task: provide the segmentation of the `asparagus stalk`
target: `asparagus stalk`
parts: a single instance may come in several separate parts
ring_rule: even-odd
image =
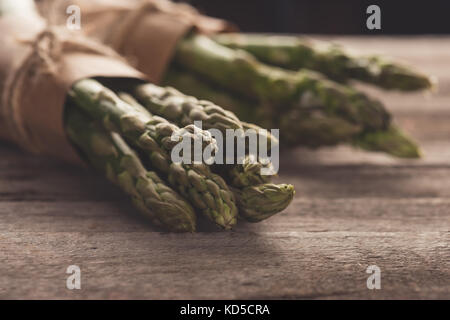
[[[125,102],[129,105],[136,109],[138,112],[146,114],[146,115],[151,117],[152,115],[151,113],[130,94],[122,91],[117,94],[120,99]]]
[[[248,53],[241,50],[236,50],[225,47],[204,36],[194,34],[184,38],[178,44],[175,56],[175,61],[186,69],[196,73],[215,83],[236,93],[258,101],[273,107],[284,109],[303,108],[318,106],[324,108],[328,113],[341,116],[358,125],[362,125],[368,129],[384,129],[388,127],[390,122],[390,117],[379,101],[370,98],[366,95],[350,87],[333,82],[311,71],[305,70],[294,72],[266,65],[261,63]]]
[[[292,36],[282,36],[254,34],[217,34],[213,39],[222,45],[235,49],[241,49],[251,53],[261,61],[272,65],[294,70],[305,68],[320,72],[337,81],[344,82],[353,79],[372,84],[385,89],[393,89],[405,91],[411,91],[429,89],[433,86],[433,80],[429,77],[416,71],[410,67],[390,61],[378,56],[356,56],[347,52],[341,47],[337,45],[317,42],[313,42],[305,38]]]
[[[156,173],[145,169],[137,156],[122,139],[119,135],[107,132],[70,104],[66,108],[66,127],[67,133],[71,140],[80,150],[91,165],[101,171],[109,180],[117,185],[131,197],[133,203],[143,215],[156,225],[173,232],[194,232],[196,228],[196,216],[191,206],[172,189],[161,180]]]
[[[179,141],[174,141],[170,138],[180,132],[179,128],[162,118],[140,112],[120,99],[110,90],[94,80],[88,79],[79,81],[72,86],[69,96],[72,102],[86,112],[93,118],[101,122],[106,129],[120,134],[136,147],[146,153],[153,167],[164,176],[164,178],[198,209],[208,218],[219,226],[229,230],[236,223],[237,209],[233,199],[233,194],[220,176],[213,174],[205,164],[191,164],[173,163],[169,154],[172,149]],[[185,136],[187,131],[192,141],[195,137],[192,133],[197,133],[201,130],[192,125],[184,128]],[[202,140],[211,138],[205,131],[200,132]]]
[[[217,129],[224,132],[227,129],[242,129],[242,125],[238,118],[231,112],[225,110],[211,102],[204,100],[198,100],[194,97],[190,97],[183,94],[177,90],[169,87],[165,88],[148,83],[139,85],[135,88],[134,93],[140,102],[152,113],[163,117],[172,122],[176,123],[181,126],[191,125],[196,121],[201,121],[204,129]]]
[[[366,130],[362,124],[355,124],[339,115],[335,115],[319,107],[315,107],[274,112],[274,108],[265,104],[258,106],[249,100],[225,90],[221,90],[213,86],[196,76],[176,68],[170,68],[165,77],[164,81],[165,85],[171,85],[182,91],[200,98],[210,100],[226,107],[244,120],[252,120],[263,126],[280,129],[281,143],[288,145],[302,145],[314,148],[329,145],[335,145],[341,143],[351,143],[356,146],[369,151],[382,151],[398,157],[415,158],[420,156],[420,150],[412,140],[403,134],[394,125],[382,130]]]

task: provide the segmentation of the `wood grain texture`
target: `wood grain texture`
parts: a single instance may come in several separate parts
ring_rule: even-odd
[[[51,298],[74,299],[115,298],[174,299],[234,298],[245,299],[257,298],[280,299],[323,298],[381,299],[396,298],[450,299],[450,100],[450,37],[380,38],[347,37],[333,39],[366,53],[383,52],[406,61],[424,71],[436,75],[440,81],[440,92],[430,95],[421,94],[407,95],[360,86],[384,101],[401,125],[422,144],[426,157],[418,161],[397,160],[385,155],[360,151],[344,146],[313,151],[301,148],[282,151],[280,180],[295,184],[297,192],[293,204],[284,212],[260,224],[241,224],[232,232],[217,232],[180,235],[156,232],[136,215],[134,210],[118,191],[100,177],[85,169],[72,167],[55,160],[29,156],[6,144],[0,145],[0,298]],[[82,290],[66,290],[66,268],[73,264],[80,266],[82,274]],[[366,285],[368,265],[378,265],[381,270],[381,290],[368,290]]]

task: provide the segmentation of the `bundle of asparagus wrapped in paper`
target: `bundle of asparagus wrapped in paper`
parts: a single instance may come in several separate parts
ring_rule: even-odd
[[[165,0],[147,0],[142,6],[125,0],[108,4],[101,1],[75,0],[87,17],[86,34],[111,46],[132,60],[144,72],[159,79],[163,70],[165,73],[163,83],[200,98],[212,101],[234,112],[241,120],[257,124],[266,128],[279,128],[282,145],[304,145],[314,147],[347,143],[372,151],[382,151],[398,157],[415,158],[420,156],[419,147],[395,125],[390,114],[382,103],[351,86],[349,80],[358,80],[386,89],[409,91],[430,89],[434,82],[431,78],[416,71],[410,67],[378,56],[359,56],[351,54],[337,45],[313,42],[300,37],[233,33],[217,33],[217,31],[228,31],[224,21],[207,18],[195,12]],[[66,19],[61,1],[44,0],[43,13],[51,20],[60,23]],[[166,17],[171,27],[152,23],[153,14],[163,21]],[[164,50],[155,51],[151,41],[157,41],[166,46]],[[112,23],[112,15],[125,22]],[[167,108],[163,111],[168,115],[172,109]],[[184,123],[185,119],[176,118]]]
[[[197,213],[221,228],[230,229],[236,224],[238,216],[248,221],[255,222],[263,220],[285,209],[293,199],[294,189],[292,185],[274,184],[258,170],[266,165],[255,160],[248,153],[242,164],[212,166],[204,161],[187,163],[173,161],[171,153],[178,144],[186,139],[194,146],[199,142],[201,154],[208,150],[211,154],[216,148],[216,143],[210,133],[193,125],[194,120],[201,120],[204,128],[223,130],[229,129],[258,128],[250,124],[244,124],[232,113],[212,103],[184,95],[180,92],[135,80],[111,79],[98,80],[84,79],[74,83],[68,93],[65,108],[65,126],[67,134],[84,159],[130,196],[136,208],[154,224],[170,231],[189,232],[196,230]],[[0,15],[20,15],[22,19],[35,14],[32,1],[0,0]],[[128,93],[121,93],[123,88],[129,88]],[[278,143],[273,136],[271,143]],[[137,101],[143,101],[144,107]]]
[[[166,74],[164,82],[190,94],[217,102],[235,112],[241,119],[254,121],[262,126],[280,128],[282,143],[290,145],[303,145],[317,147],[345,142],[373,151],[382,151],[398,157],[415,158],[420,156],[420,151],[417,145],[393,124],[389,113],[380,101],[376,100],[346,84],[327,79],[324,75],[341,80],[356,79],[372,83],[385,88],[407,90],[429,89],[433,83],[429,78],[402,66],[391,63],[382,63],[380,59],[371,58],[367,59],[352,57],[336,49],[323,51],[307,46],[311,52],[303,64],[295,61],[301,60],[298,56],[306,55],[306,45],[297,44],[300,40],[294,37],[274,38],[283,40],[282,44],[274,41],[272,36],[220,35],[210,38],[201,35],[191,34],[179,42],[173,63]],[[275,58],[270,59],[260,52],[272,51],[284,53],[286,61],[291,61],[291,55],[296,57],[292,63],[277,63]],[[279,66],[265,65],[250,53],[254,53],[262,60]],[[357,72],[350,68],[356,64],[364,71]],[[293,71],[279,67],[303,68],[298,71]],[[320,61],[328,59],[333,61],[327,64]],[[305,68],[323,72],[323,75]],[[362,61],[371,61],[372,65],[366,64]],[[277,56],[273,52],[266,56]],[[374,72],[376,64],[379,70]],[[282,50],[289,51],[289,55]]]

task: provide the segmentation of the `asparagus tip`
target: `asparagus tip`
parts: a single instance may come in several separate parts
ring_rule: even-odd
[[[248,209],[240,211],[240,216],[249,222],[259,222],[268,218],[286,209],[293,199],[295,192],[294,186],[290,184],[274,184],[268,183],[245,188],[236,192],[239,204],[246,204],[241,206]]]
[[[381,151],[396,157],[401,158],[417,159],[422,157],[422,151],[416,143],[397,128],[393,126],[384,131],[369,132],[359,137],[355,141],[355,145],[363,149],[371,151]]]

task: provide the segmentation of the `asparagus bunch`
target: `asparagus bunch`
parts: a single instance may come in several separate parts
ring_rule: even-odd
[[[259,184],[262,180],[253,180],[244,184],[237,185],[231,190],[221,176],[212,172],[206,164],[183,164],[173,163],[169,154],[174,145],[180,141],[172,141],[171,137],[181,129],[164,118],[152,115],[131,97],[121,94],[129,103],[122,100],[112,91],[95,80],[87,79],[75,83],[69,93],[70,102],[85,112],[103,126],[106,130],[118,133],[138,150],[146,154],[151,166],[174,188],[198,210],[206,217],[222,228],[229,229],[237,222],[238,208],[240,217],[253,222],[263,220],[285,209],[292,199],[294,194],[294,189],[291,185]],[[192,140],[196,139],[191,133],[200,131],[200,137],[207,141],[205,148],[211,147],[211,137],[205,132],[191,125],[187,125],[184,130]],[[246,164],[244,173],[239,172],[241,181],[247,181],[249,175],[258,176],[254,169],[246,169],[251,166]],[[181,107],[187,100],[178,100],[174,105]],[[147,97],[158,98],[147,92]],[[156,99],[152,99],[154,104],[161,103]],[[260,191],[255,196],[255,189]],[[252,215],[247,219],[249,211]]]
[[[227,88],[238,94],[258,102],[266,103],[282,110],[315,106],[323,106],[328,112],[345,116],[356,122],[360,122],[369,128],[385,128],[389,122],[389,116],[379,101],[370,98],[364,94],[352,88],[335,83],[309,70],[294,72],[262,64],[247,52],[227,48],[220,45],[205,36],[197,35],[192,35],[181,40],[176,51],[175,61],[183,67],[208,79],[220,86]]]
[[[420,156],[420,148],[398,128],[390,123],[388,114],[383,112],[386,125],[378,125],[378,130],[370,129],[371,119],[368,112],[366,117],[348,117],[326,106],[314,105],[306,106],[307,102],[303,100],[303,107],[282,111],[266,103],[257,103],[211,84],[199,77],[178,67],[171,67],[167,73],[164,82],[173,86],[187,93],[203,99],[207,99],[227,107],[236,114],[240,119],[251,120],[265,127],[272,128],[280,128],[282,138],[281,142],[287,145],[303,145],[314,148],[342,143],[349,143],[366,150],[373,151],[381,151],[398,157],[409,158],[415,158]],[[339,105],[335,108],[340,110]],[[376,128],[377,124],[371,127]],[[377,109],[373,107],[372,111]]]
[[[214,36],[212,40],[202,35],[190,34],[179,42],[174,61],[166,75],[165,83],[197,97],[213,101],[233,111],[240,119],[257,123],[263,127],[281,129],[283,143],[290,145],[298,144],[313,147],[346,143],[371,151],[382,151],[398,157],[411,158],[420,157],[421,152],[417,144],[392,123],[391,116],[380,102],[345,84],[340,84],[306,68],[318,71],[343,83],[352,78],[374,84],[386,89],[396,89],[408,91],[430,88],[433,83],[432,79],[398,63],[383,61],[382,57],[355,57],[334,46],[330,46],[325,49],[308,44],[304,40],[293,37],[272,37],[268,36],[225,34]],[[196,117],[187,116],[185,110],[174,110],[168,102],[163,109],[156,108],[144,99],[143,104],[157,114],[167,116],[182,126],[196,119],[203,119],[208,124],[208,112],[201,108],[188,107]],[[228,117],[220,110],[220,122],[227,118],[228,123],[220,123],[219,128],[236,127],[235,119]],[[164,97],[176,99],[176,90],[166,88]],[[145,89],[140,88],[134,94],[142,99]],[[287,64],[278,63],[274,57],[283,56]],[[304,68],[296,72],[285,69],[296,69]],[[261,63],[257,58],[269,64]],[[242,168],[230,172],[239,172]],[[235,175],[230,180],[237,180]]]
[[[264,48],[279,48],[273,38],[266,36],[258,36],[236,35],[216,35],[211,39],[202,35],[190,34],[179,42],[174,60],[165,77],[164,84],[173,86],[189,94],[221,104],[234,112],[242,119],[257,123],[263,127],[280,128],[283,143],[290,145],[303,145],[314,147],[347,143],[372,151],[382,151],[398,157],[415,158],[420,156],[419,146],[397,128],[392,122],[391,116],[380,102],[346,84],[333,81],[318,73],[307,69],[293,71],[262,63],[245,48],[252,47],[254,42],[266,40]],[[430,78],[396,64],[379,63],[379,68],[383,65],[383,75],[376,78],[389,88],[412,90],[429,88],[432,82]],[[337,73],[349,80],[349,73],[340,67]],[[355,64],[363,59],[345,55],[346,59]],[[342,60],[335,57],[330,61],[330,68]],[[316,70],[332,76],[333,72],[315,67]],[[297,38],[289,37],[283,38],[286,43]],[[328,50],[324,57],[330,57],[332,50]],[[318,48],[314,53],[319,57]],[[367,76],[364,81],[370,82]],[[374,79],[371,83],[378,84]],[[373,71],[373,66],[367,70]],[[290,60],[290,56],[285,59]]]

